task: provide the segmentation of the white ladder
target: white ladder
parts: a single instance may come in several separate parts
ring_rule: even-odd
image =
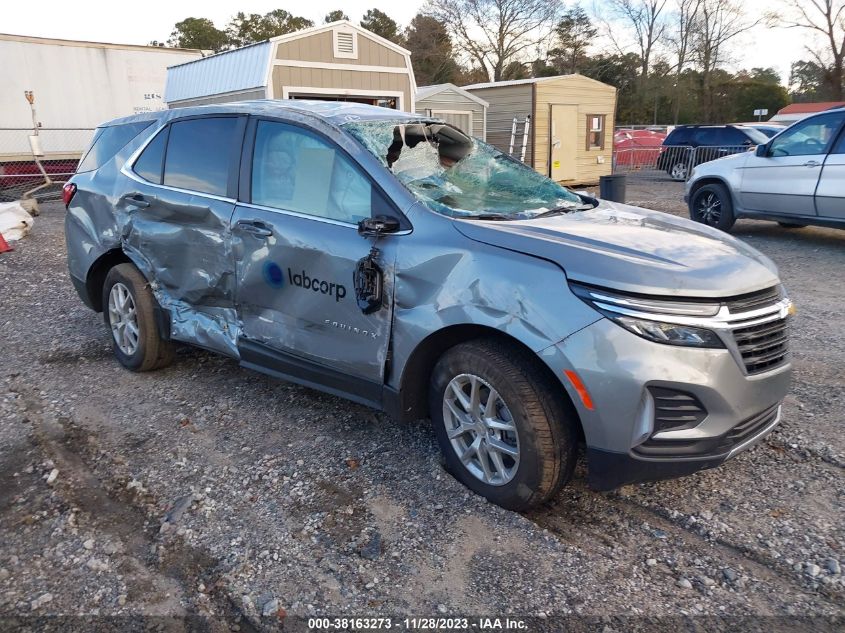
[[[522,123],[523,126],[522,141],[520,156],[520,161],[524,163],[525,160],[531,116],[527,115]],[[519,121],[518,117],[514,117],[512,123],[512,130],[509,147],[509,156],[513,157],[514,153],[514,148]]]

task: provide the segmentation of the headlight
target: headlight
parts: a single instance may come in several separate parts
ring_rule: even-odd
[[[725,346],[719,337],[712,331],[702,328],[640,319],[609,313],[605,313],[609,318],[634,333],[642,337],[656,342],[673,345],[715,348],[721,348]]]
[[[625,295],[602,289],[571,283],[570,287],[574,294],[605,316],[629,331],[645,339],[664,344],[708,348],[725,348],[724,344],[719,336],[713,331],[706,328],[684,323],[686,321],[716,316],[719,312],[721,304],[708,301],[684,301],[666,300],[634,295]]]

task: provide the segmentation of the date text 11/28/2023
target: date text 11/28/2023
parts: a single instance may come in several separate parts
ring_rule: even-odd
[[[308,618],[308,632],[363,631],[390,630],[409,631],[456,631],[467,630],[480,632],[510,630],[514,631],[527,630],[528,626],[524,619],[508,617],[475,617],[471,618],[463,617],[407,617],[401,618],[379,617],[328,617],[324,618]]]

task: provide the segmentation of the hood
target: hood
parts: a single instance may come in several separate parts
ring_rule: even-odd
[[[708,161],[695,166],[693,172],[696,176],[702,173],[712,173],[715,171],[722,171],[728,168],[740,168],[744,167],[749,158],[755,153],[749,150]]]
[[[550,260],[562,267],[569,279],[589,284],[636,293],[692,297],[728,297],[760,290],[779,283],[776,267],[767,257],[738,239],[710,227],[668,214],[602,200],[595,209],[533,220],[515,221],[478,221],[456,220],[454,224],[458,231],[472,240]]]

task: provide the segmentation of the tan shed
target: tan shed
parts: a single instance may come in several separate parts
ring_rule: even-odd
[[[369,31],[344,20],[276,37],[267,41],[169,68],[165,100],[170,108],[259,98],[292,99],[301,98],[365,103],[413,112],[416,88],[409,51]]]
[[[526,141],[525,162],[541,173],[566,184],[592,184],[598,182],[599,176],[611,174],[614,118],[616,103],[616,88],[581,75],[574,74],[532,79],[475,84],[462,88],[488,102],[487,119],[487,141],[506,153],[513,146],[513,156],[520,158],[524,127],[528,121],[528,135]],[[517,123],[514,135],[514,118]]]

